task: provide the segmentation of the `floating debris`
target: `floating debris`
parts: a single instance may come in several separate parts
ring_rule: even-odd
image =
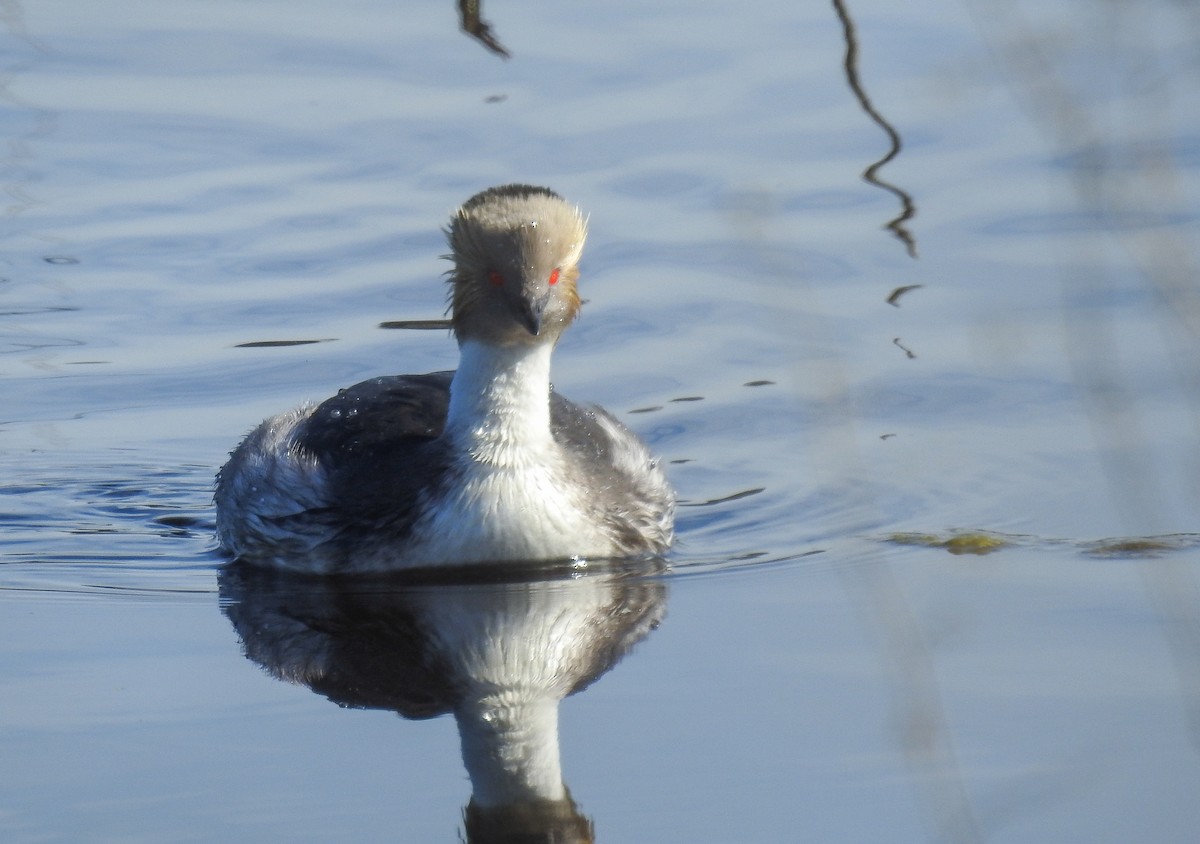
[[[960,555],[964,554],[983,555],[992,553],[1015,544],[1014,540],[997,534],[978,531],[963,531],[944,537],[933,534],[917,533],[896,533],[886,537],[888,541],[894,544],[944,549],[952,554]]]
[[[1135,559],[1158,558],[1167,554],[1200,546],[1200,534],[1175,534],[1159,536],[1112,538],[1098,540],[1084,544],[1084,553],[1093,557],[1108,559],[1118,558]]]

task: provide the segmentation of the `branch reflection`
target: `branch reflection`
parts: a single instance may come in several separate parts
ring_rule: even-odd
[[[914,258],[918,256],[915,239],[905,224],[916,215],[916,207],[914,201],[906,191],[880,178],[877,173],[888,163],[898,156],[902,149],[902,140],[897,130],[875,109],[862,84],[858,74],[858,47],[855,25],[843,0],[831,0],[842,25],[846,46],[844,66],[848,83],[862,109],[886,134],[890,143],[890,148],[884,156],[866,168],[862,175],[864,180],[896,196],[901,202],[901,213],[884,225],[905,245],[907,253]]]
[[[506,59],[510,57],[510,53],[496,38],[492,33],[490,24],[482,19],[481,13],[482,0],[458,0],[458,6],[460,17],[460,26],[463,31],[480,42],[490,51]]]
[[[220,591],[225,612],[242,639],[245,655],[281,680],[306,686],[343,707],[392,710],[412,720],[452,713],[458,724],[463,759],[473,790],[463,818],[468,841],[584,842],[593,840],[592,823],[578,809],[562,778],[557,713],[561,699],[585,688],[610,669],[663,619],[667,595],[664,581],[644,576],[654,571],[607,570],[596,574],[516,577],[499,582],[414,583],[411,579],[330,579],[305,577],[233,564],[220,574]]]

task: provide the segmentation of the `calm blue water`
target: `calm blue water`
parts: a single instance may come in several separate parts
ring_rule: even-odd
[[[597,841],[1185,841],[1200,822],[1200,525],[1198,514],[1200,89],[1194,52],[1200,20],[1184,5],[956,2],[805,4],[490,3],[482,11],[509,60],[460,31],[454,4],[151,2],[5,2],[0,85],[0,737],[0,837],[7,841],[458,841],[472,792],[452,711],[480,680],[446,642],[500,643],[513,658],[511,681],[558,701],[562,775],[574,803],[562,824],[589,818]],[[380,323],[442,316],[442,224],[455,205],[484,186],[518,180],[550,185],[591,213],[582,316],[556,355],[556,388],[616,411],[668,461],[683,503],[671,570],[510,583],[336,588],[224,576],[212,538],[211,477],[242,434],[266,415],[374,374],[452,368],[455,347],[443,331],[382,330]],[[953,536],[981,531],[1002,546],[990,554],[954,553]],[[857,49],[846,72],[847,22]]]

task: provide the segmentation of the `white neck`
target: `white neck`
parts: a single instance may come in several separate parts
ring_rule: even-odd
[[[549,403],[552,342],[520,347],[498,347],[467,339],[460,346],[460,363],[450,386],[450,401],[445,434],[471,453],[475,460],[497,466],[521,466],[530,454],[536,454],[551,445]]]
[[[473,801],[484,807],[515,804],[536,800],[562,800],[566,795],[561,768],[558,728],[558,698],[551,694],[515,701],[511,692],[503,692],[493,697],[464,701],[455,711],[461,739],[463,760],[471,780]]]

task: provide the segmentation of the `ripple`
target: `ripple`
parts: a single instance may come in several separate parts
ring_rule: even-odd
[[[37,481],[0,485],[0,533],[3,537],[3,561],[0,565],[0,590],[65,594],[119,594],[149,596],[215,592],[214,570],[223,559],[212,548],[211,467],[195,465],[169,467],[123,462],[80,464],[72,474],[64,474],[59,466],[9,458],[4,467],[9,476],[36,477]]]

